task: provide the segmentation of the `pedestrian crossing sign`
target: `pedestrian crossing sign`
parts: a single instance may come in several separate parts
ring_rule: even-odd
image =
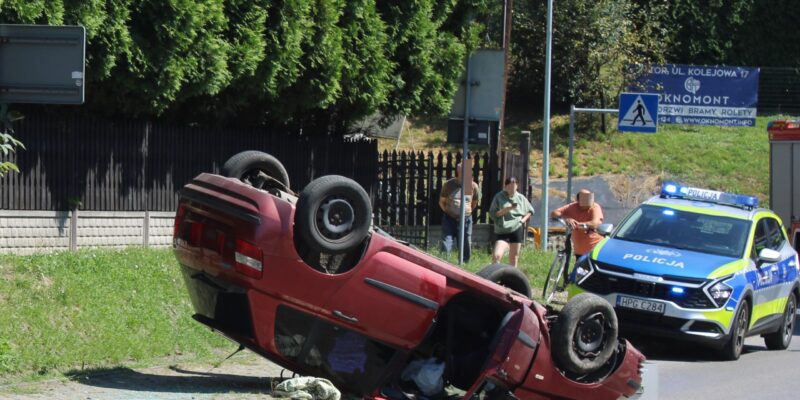
[[[621,93],[619,101],[619,111],[618,130],[622,132],[657,133],[658,109],[659,102],[657,94],[641,93]]]

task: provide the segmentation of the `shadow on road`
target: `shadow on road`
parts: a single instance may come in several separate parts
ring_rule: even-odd
[[[793,335],[796,336],[800,336],[800,315],[796,315],[795,323],[794,326],[794,330]]]
[[[85,385],[113,389],[147,392],[178,393],[190,393],[213,394],[219,393],[270,394],[273,381],[279,382],[281,378],[268,378],[214,373],[181,369],[174,367],[169,367],[175,374],[166,375],[150,374],[126,368],[99,369],[70,372],[65,374],[70,380]]]
[[[719,359],[714,350],[706,347],[695,344],[653,337],[633,335],[629,335],[627,339],[646,356],[648,360],[670,361],[680,361],[684,362],[705,361]]]
[[[692,362],[722,361],[719,355],[714,349],[693,343],[657,338],[626,333],[626,338],[650,360]],[[763,351],[769,351],[764,344],[755,345],[746,343],[743,350],[742,355],[745,356],[749,353],[755,353]],[[795,336],[794,341],[800,340],[800,315],[796,316],[793,335]]]

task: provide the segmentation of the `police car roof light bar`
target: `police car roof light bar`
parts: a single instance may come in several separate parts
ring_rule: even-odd
[[[663,198],[675,198],[720,204],[738,207],[746,209],[752,209],[758,207],[758,198],[754,196],[749,196],[737,194],[684,186],[674,182],[667,181],[663,183],[660,195]]]

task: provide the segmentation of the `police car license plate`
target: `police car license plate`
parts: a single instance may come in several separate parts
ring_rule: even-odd
[[[616,306],[626,308],[649,312],[661,314],[665,313],[665,304],[661,302],[648,300],[625,296],[617,295]]]

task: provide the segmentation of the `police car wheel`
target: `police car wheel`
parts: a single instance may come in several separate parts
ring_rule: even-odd
[[[723,358],[731,361],[738,360],[742,352],[747,335],[749,324],[750,307],[748,302],[744,300],[737,311],[736,316],[732,325],[729,339],[724,346],[721,353]]]
[[[778,331],[764,336],[766,347],[771,350],[783,350],[789,347],[794,333],[794,326],[797,309],[797,300],[794,294],[790,292],[782,320],[781,327]]]
[[[594,372],[600,368],[610,359],[617,347],[618,323],[615,312],[610,304],[605,300],[595,295],[587,293],[583,293],[576,296],[566,304],[560,313],[552,332],[553,354],[554,360],[560,368],[576,374],[586,374]]]

